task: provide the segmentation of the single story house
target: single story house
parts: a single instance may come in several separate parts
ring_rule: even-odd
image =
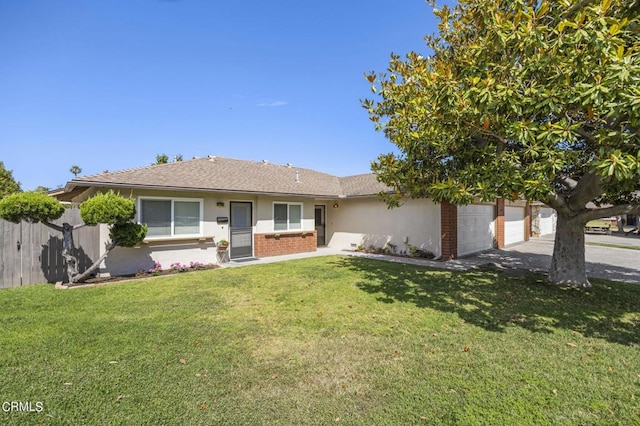
[[[390,209],[379,199],[378,193],[389,190],[371,174],[341,177],[293,166],[209,156],[190,160],[75,178],[56,197],[62,201],[80,203],[98,192],[111,189],[136,200],[137,220],[148,225],[148,233],[144,242],[135,248],[116,248],[105,261],[100,273],[115,275],[134,273],[141,269],[148,269],[156,262],[167,268],[173,263],[188,264],[192,262],[214,263],[220,260],[215,244],[222,239],[229,240],[229,258],[262,257],[313,251],[322,246],[345,249],[393,244],[400,252],[412,246],[432,253],[438,258],[452,258],[527,240],[531,234],[532,223],[538,223],[535,228],[538,235],[549,232],[545,207],[522,202],[499,201],[458,207],[446,202],[439,205],[428,199],[408,200],[399,208]],[[101,230],[101,247],[105,246],[109,233],[104,224]],[[531,220],[533,206],[536,216]]]

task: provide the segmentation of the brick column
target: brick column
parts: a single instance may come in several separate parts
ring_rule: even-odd
[[[441,257],[445,260],[452,259],[457,257],[457,207],[447,201],[443,201],[441,205]]]
[[[499,197],[496,201],[496,208],[495,231],[497,248],[503,248],[505,245],[504,241],[505,225],[505,200]]]
[[[529,241],[529,240],[531,236],[531,206],[527,200],[527,203],[525,207],[525,219],[524,217],[525,224],[524,222],[525,228],[525,235],[524,237],[525,241]]]

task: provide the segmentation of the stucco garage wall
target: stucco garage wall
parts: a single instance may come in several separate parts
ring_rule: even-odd
[[[362,198],[337,200],[339,208],[332,208],[333,203],[327,203],[326,219],[327,225],[328,246],[333,248],[344,249],[354,248],[360,245],[369,246],[384,247],[387,242],[397,246],[399,250],[406,250],[405,238],[408,238],[408,243],[421,249],[430,251],[437,256],[441,254],[440,239],[440,206],[429,200],[407,200],[400,208],[390,209],[378,198]]]

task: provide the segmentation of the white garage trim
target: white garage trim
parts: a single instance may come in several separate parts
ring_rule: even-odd
[[[469,205],[465,206],[458,206],[457,211],[457,255],[461,256],[493,248],[494,247],[495,231],[494,223],[495,215],[495,206],[491,205]]]
[[[525,241],[525,208],[508,206],[509,207],[505,207],[504,236],[504,246]]]

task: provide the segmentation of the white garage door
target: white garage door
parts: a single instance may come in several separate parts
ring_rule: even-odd
[[[507,245],[524,241],[525,229],[524,215],[525,209],[521,207],[505,207],[505,231],[504,244]]]
[[[494,244],[494,217],[495,207],[490,205],[469,205],[465,206],[458,206],[457,211],[457,248],[458,256],[469,254],[488,249],[493,248]]]
[[[555,210],[548,208],[544,207],[540,209],[539,216],[539,231],[541,236],[554,233],[556,226],[557,218]]]

